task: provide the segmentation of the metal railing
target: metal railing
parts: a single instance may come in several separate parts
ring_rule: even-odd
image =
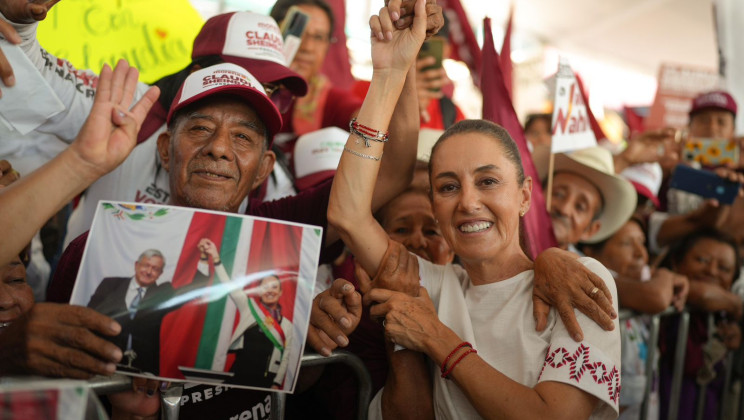
[[[370,375],[366,367],[358,356],[343,350],[337,350],[327,357],[313,353],[303,355],[301,362],[301,367],[308,367],[336,363],[341,363],[345,364],[351,368],[357,378],[359,393],[358,391],[357,419],[362,420],[367,420],[368,408],[372,395],[372,383]],[[285,412],[286,394],[280,393],[272,393],[272,400],[271,405],[272,419],[276,420],[280,420],[284,418]]]
[[[302,355],[301,367],[317,366],[335,363],[341,363],[351,367],[359,383],[357,419],[366,420],[368,407],[372,396],[372,383],[370,374],[360,358],[353,354],[345,351],[334,351],[331,356],[325,357],[314,353]],[[89,381],[89,388],[98,395],[103,395],[132,390],[132,377],[118,374],[108,377],[95,377]],[[176,420],[179,414],[180,400],[183,390],[183,383],[173,383],[161,396],[161,420]],[[285,413],[286,393],[271,393],[272,419],[284,419]]]
[[[647,357],[645,364],[646,381],[644,395],[641,407],[640,420],[647,420],[648,410],[654,379],[659,370],[656,361],[656,354],[658,350],[660,319],[666,316],[678,314],[679,318],[677,338],[675,345],[671,387],[668,404],[668,420],[675,420],[679,417],[680,402],[688,336],[690,324],[690,312],[686,309],[679,313],[671,307],[658,314],[652,316],[638,313],[625,309],[619,310],[619,320],[624,321],[632,318],[641,317],[650,318],[649,333],[646,343]],[[733,380],[732,369],[735,360],[733,353],[729,352],[725,360],[725,369],[724,392],[720,401],[719,418],[722,418],[724,410],[730,397],[729,389]],[[699,420],[703,419],[705,411],[706,385],[698,386],[698,398],[696,402],[695,418]],[[738,406],[738,419],[744,420],[744,392],[740,392]],[[621,329],[621,335],[625,331]],[[710,318],[714,314],[709,314]]]

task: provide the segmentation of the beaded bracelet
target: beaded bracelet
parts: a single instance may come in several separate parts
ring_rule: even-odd
[[[477,354],[477,350],[473,349],[474,348],[470,348],[462,354],[459,358],[457,358],[447,371],[442,373],[442,378],[447,379],[458,363],[467,356],[472,353]]]
[[[381,160],[382,154],[378,157],[373,156],[354,151],[354,150],[344,147],[344,151],[345,151],[359,157],[372,160],[379,161]]]
[[[387,142],[389,138],[389,134],[387,132],[383,132],[364,125],[358,122],[356,118],[352,118],[349,124],[350,132],[362,138],[364,141],[366,147],[371,147],[370,141],[382,142],[383,143]]]
[[[447,368],[447,363],[457,352],[459,350],[464,347],[468,347],[472,349],[472,345],[468,342],[464,341],[457,346],[452,351],[444,360],[441,366],[440,370],[443,376]]]

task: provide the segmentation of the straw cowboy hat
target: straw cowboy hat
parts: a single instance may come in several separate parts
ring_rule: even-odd
[[[598,219],[600,223],[600,228],[594,236],[582,242],[589,243],[596,243],[608,238],[630,219],[636,207],[637,197],[635,189],[629,181],[615,174],[612,156],[609,151],[601,147],[593,147],[568,153],[555,154],[554,173],[569,172],[582,177],[596,186],[603,198],[603,207]]]

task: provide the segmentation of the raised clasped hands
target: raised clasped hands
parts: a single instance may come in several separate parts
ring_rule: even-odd
[[[409,70],[417,55],[426,36],[427,17],[425,0],[417,0],[414,7],[415,13],[412,25],[399,29],[395,27],[388,7],[383,7],[378,14],[371,17],[369,22],[372,41],[372,55],[373,67],[376,72],[383,71],[398,71],[404,74]]]
[[[219,253],[216,246],[213,241],[207,238],[202,238],[199,242],[197,246],[202,255],[203,259],[208,256],[211,257],[213,261],[219,260]]]

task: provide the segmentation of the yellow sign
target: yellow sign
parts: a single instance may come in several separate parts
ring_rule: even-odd
[[[90,69],[98,73],[105,62],[114,66],[122,57],[140,70],[140,80],[151,83],[166,75],[174,73],[184,68],[190,61],[193,41],[203,24],[203,19],[187,0],[66,0],[53,7],[45,20],[39,24],[38,37],[41,45],[55,56],[66,59],[79,69]]]

